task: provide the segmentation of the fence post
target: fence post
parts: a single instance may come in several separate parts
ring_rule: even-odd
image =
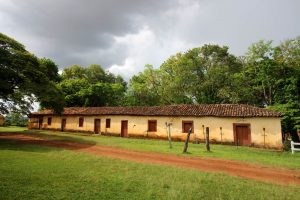
[[[264,138],[264,149],[266,146],[265,147],[265,142],[266,136],[267,136],[265,132],[265,128],[263,128],[263,135],[262,135]]]
[[[171,134],[170,125],[171,127],[172,123],[165,122],[167,135],[169,143],[169,147],[171,150],[172,147]]]
[[[223,137],[222,127],[220,127],[220,132],[221,140],[221,144],[223,144],[222,135]]]
[[[206,147],[207,151],[210,151],[209,136],[209,127],[206,127]]]
[[[184,147],[183,153],[186,153],[188,148],[188,144],[191,132],[192,132],[192,128],[190,128],[187,134],[187,135]]]

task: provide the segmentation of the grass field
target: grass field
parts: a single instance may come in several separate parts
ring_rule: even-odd
[[[24,145],[16,144],[11,141],[0,140],[0,199],[115,199],[271,199],[294,199],[300,195],[300,188],[297,186],[282,186],[270,184],[228,176],[224,174],[210,173],[203,173],[195,170],[164,166],[140,164],[75,152],[55,148],[36,145]]]
[[[289,152],[283,152],[245,147],[239,147],[224,145],[211,145],[211,152],[206,152],[204,144],[189,144],[188,154],[182,154],[183,146],[183,142],[173,142],[173,148],[169,150],[168,142],[163,140],[143,139],[122,138],[118,137],[101,136],[79,133],[74,133],[33,130],[27,130],[26,128],[14,127],[0,127],[0,132],[20,132],[28,134],[34,134],[53,140],[65,140],[82,142],[95,144],[96,145],[100,145],[116,147],[139,151],[154,152],[182,155],[183,156],[189,156],[210,157],[234,160],[255,164],[285,168],[296,169],[300,169],[300,152],[293,155]]]

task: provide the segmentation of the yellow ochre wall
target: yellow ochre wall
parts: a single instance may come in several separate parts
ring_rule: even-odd
[[[114,135],[120,135],[121,129],[121,120],[128,120],[128,133],[129,137],[143,137],[166,138],[166,122],[171,123],[171,132],[172,138],[183,140],[186,138],[186,134],[182,132],[182,121],[193,121],[194,125],[194,132],[191,136],[191,140],[204,140],[204,132],[206,127],[209,127],[210,131],[210,140],[220,142],[221,138],[220,131],[220,127],[222,127],[222,141],[231,143],[234,142],[233,123],[241,123],[250,124],[251,136],[251,142],[256,146],[262,146],[264,143],[263,128],[265,128],[265,144],[269,147],[282,148],[281,125],[280,118],[274,117],[255,117],[249,118],[201,117],[175,117],[153,116],[125,116],[118,115],[104,116],[84,116],[84,120],[83,127],[79,127],[79,116],[43,116],[43,129],[54,129],[61,130],[61,119],[66,118],[66,131],[85,131],[94,132],[94,119],[101,119],[101,134]],[[148,132],[148,120],[157,120],[157,132]],[[38,118],[31,118],[30,128],[38,128]],[[110,128],[106,128],[106,119],[111,118],[111,124]],[[52,117],[52,121],[51,126],[46,125],[48,117]]]

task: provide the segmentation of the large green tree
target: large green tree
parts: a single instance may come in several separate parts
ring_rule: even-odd
[[[66,106],[70,107],[73,106],[114,106],[122,104],[126,88],[126,83],[121,76],[116,76],[111,73],[107,72],[99,65],[94,64],[85,68],[81,66],[75,65],[64,69],[61,76],[61,81],[58,85],[62,90],[65,96]]]
[[[147,67],[143,72],[135,76],[130,80],[127,98],[129,103],[141,105],[179,104],[183,103],[187,104],[196,103],[235,103],[240,101],[239,96],[233,88],[234,86],[231,81],[235,75],[241,71],[241,62],[233,55],[228,52],[228,47],[221,47],[217,45],[204,45],[203,47],[191,49],[184,53],[178,53],[168,59],[161,65],[159,69],[155,69]]]
[[[0,34],[0,113],[6,113],[12,110],[16,110],[20,111],[24,114],[28,114],[32,104],[35,101],[40,102],[44,107],[51,108],[58,112],[62,111],[64,100],[61,91],[56,87],[55,82],[58,80],[57,67],[50,59],[39,59],[35,56],[26,50],[24,46],[15,40],[1,33]]]
[[[282,127],[285,132],[290,132],[294,138],[294,140],[298,140],[297,133],[297,129],[300,130],[300,37],[284,41],[278,46],[274,47],[274,54],[273,59],[278,67],[278,73],[277,73],[275,85],[277,89],[273,96],[274,101],[273,105],[270,106],[270,108],[277,110],[283,113],[282,123]]]
[[[158,70],[154,70],[152,66],[153,65],[147,65],[145,66],[145,70],[137,75],[135,75],[131,78],[126,94],[125,103],[123,104],[128,105],[134,105],[145,106],[158,105],[162,104],[164,97],[163,95],[160,95],[160,89],[161,87],[159,81],[158,74],[159,76],[159,72]]]

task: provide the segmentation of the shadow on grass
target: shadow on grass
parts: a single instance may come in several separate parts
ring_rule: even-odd
[[[64,150],[61,148],[55,148],[47,146],[38,145],[27,143],[28,144],[22,143],[20,143],[20,142],[16,140],[0,139],[0,151],[8,150],[10,151],[14,151],[31,152],[46,153],[52,151],[59,151]]]
[[[71,150],[77,150],[82,149],[89,148],[97,144],[95,142],[90,140],[86,140],[81,138],[76,138],[67,136],[55,135],[51,135],[43,134],[42,131],[30,131],[26,130],[26,131],[11,132],[7,133],[3,132],[0,132],[0,150],[12,150],[40,152],[56,151],[64,149]],[[32,148],[35,146],[42,146],[46,148]]]

